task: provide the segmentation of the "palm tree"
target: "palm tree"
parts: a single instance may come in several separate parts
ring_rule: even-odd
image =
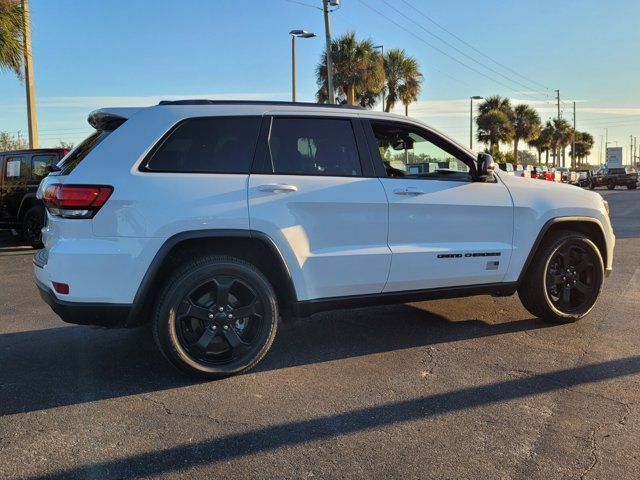
[[[498,110],[504,112],[510,119],[513,113],[510,101],[508,98],[501,97],[498,95],[487,97],[478,107],[478,115],[480,116],[489,112],[493,110]]]
[[[373,48],[375,44],[369,39],[358,41],[353,31],[331,41],[331,52],[333,64],[333,78],[337,91],[338,103],[359,104],[366,106],[372,106],[383,87],[384,76],[382,59],[380,53]],[[326,53],[322,55],[321,62],[316,69],[316,76],[319,89],[316,95],[319,102],[324,103],[328,100],[326,80],[327,76]]]
[[[8,70],[14,72],[19,79],[24,78],[22,73],[24,57],[24,24],[22,8],[20,3],[14,0],[0,0],[0,70]]]
[[[563,119],[554,119],[552,124],[553,128],[553,145],[555,162],[555,166],[560,166],[560,151],[562,151],[562,159],[564,159],[566,147],[568,146],[572,138],[573,131],[569,123]]]
[[[518,144],[521,139],[527,142],[537,137],[540,132],[541,123],[540,118],[536,110],[525,104],[519,104],[513,110],[513,115],[512,120],[514,135],[513,134],[514,150],[514,164],[518,165]]]
[[[498,151],[500,143],[510,142],[513,138],[514,132],[512,121],[513,113],[509,99],[497,96],[488,97],[478,108],[479,115],[476,120],[478,129],[477,136],[478,141],[489,144],[490,153],[495,156]]]
[[[423,77],[419,70],[419,66],[415,58],[406,55],[405,51],[400,49],[390,49],[384,57],[384,66],[386,97],[385,106],[385,111],[388,112],[392,110],[397,102],[400,101],[405,105],[405,114],[408,115],[408,106],[411,102],[416,101],[420,92]]]
[[[576,132],[575,145],[575,152],[571,151],[570,153],[576,167],[583,163],[584,159],[589,156],[594,145],[594,139],[592,135],[586,132]],[[574,157],[579,161],[576,164]]]
[[[541,159],[543,151],[545,154],[545,163],[548,167],[549,161],[549,151],[553,145],[553,127],[551,123],[547,122],[544,128],[541,129],[538,136],[527,142],[531,147],[536,148],[538,155],[538,163],[542,163]]]

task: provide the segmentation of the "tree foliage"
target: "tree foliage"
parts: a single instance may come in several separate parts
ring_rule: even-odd
[[[423,78],[415,58],[408,56],[403,50],[391,49],[383,56],[374,48],[374,44],[370,39],[358,40],[353,31],[331,41],[331,53],[333,65],[333,77],[337,103],[346,103],[371,108],[375,105],[382,93],[386,91],[385,111],[389,111],[398,103],[402,103],[407,111],[408,105],[418,99]],[[328,103],[326,51],[316,69],[316,81],[319,87],[315,97],[321,103]]]
[[[14,72],[18,78],[23,79],[24,47],[24,24],[22,7],[19,1],[13,0],[0,0],[0,70]]]
[[[333,65],[333,78],[338,103],[359,104],[366,107],[372,107],[375,103],[375,99],[382,89],[384,82],[384,75],[382,58],[370,39],[360,41],[355,37],[355,33],[351,32],[331,41],[331,54]],[[315,70],[319,89],[316,96],[320,103],[328,103],[326,52]]]
[[[384,65],[385,83],[384,88],[386,92],[385,107],[385,112],[390,112],[394,107],[396,103],[401,102],[405,107],[405,114],[407,114],[408,106],[412,102],[417,101],[421,88],[423,77],[419,70],[419,66],[415,58],[406,55],[405,51],[400,49],[391,49],[384,55]]]
[[[515,107],[512,114],[514,153],[514,163],[518,165],[518,145],[520,140],[527,142],[535,138],[540,134],[541,126],[541,122],[540,117],[536,110],[525,104],[520,104]]]
[[[513,111],[509,99],[497,96],[488,97],[478,108],[479,115],[476,120],[478,129],[477,136],[478,141],[488,144],[490,153],[494,156],[499,150],[499,144],[510,142],[513,138],[514,134],[513,119]]]
[[[12,135],[5,131],[0,131],[0,152],[10,150],[17,150],[24,149],[28,148],[28,143],[26,139],[18,135]]]

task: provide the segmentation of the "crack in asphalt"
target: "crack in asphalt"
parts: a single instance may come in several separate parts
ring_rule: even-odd
[[[598,452],[597,448],[596,435],[597,427],[590,432],[591,445],[591,451],[592,461],[590,465],[584,470],[580,476],[580,479],[583,480],[596,465],[598,462]]]
[[[218,425],[233,425],[247,427],[254,426],[247,422],[243,422],[232,420],[222,420],[206,414],[196,413],[188,413],[175,411],[171,409],[163,402],[157,399],[155,399],[149,396],[144,395],[138,398],[151,403],[160,407],[166,415],[178,416],[186,418],[207,419]]]
[[[425,351],[428,357],[423,360],[424,368],[421,372],[421,376],[424,378],[433,374],[434,368],[436,364],[434,355],[435,349],[434,347],[428,346]]]

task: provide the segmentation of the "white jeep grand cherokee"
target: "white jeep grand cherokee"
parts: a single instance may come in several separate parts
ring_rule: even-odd
[[[355,108],[297,103],[195,100],[167,102],[148,108],[117,108],[94,111],[88,120],[97,131],[65,157],[38,190],[48,209],[48,223],[43,232],[45,248],[34,259],[37,284],[45,301],[68,323],[131,326],[151,321],[159,349],[174,366],[189,374],[212,379],[248,370],[261,360],[274,340],[280,315],[306,316],[322,310],[480,294],[507,296],[517,292],[530,313],[550,321],[567,322],[582,318],[592,309],[611,266],[615,239],[604,200],[597,194],[571,186],[518,178],[493,169],[490,155],[478,156],[428,126],[409,118]]]

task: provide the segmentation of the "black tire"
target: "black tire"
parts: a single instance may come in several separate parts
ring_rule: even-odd
[[[588,185],[589,189],[592,190],[595,188],[594,182],[592,181],[590,181]]]
[[[637,188],[637,184],[631,184],[626,187],[630,190],[636,189]]]
[[[607,189],[610,190],[614,190],[616,185],[612,182],[611,182],[607,184]]]
[[[604,267],[602,257],[598,248],[591,240],[582,233],[567,231],[558,231],[550,234],[545,239],[518,290],[518,294],[522,303],[531,314],[548,321],[559,323],[569,323],[581,319],[591,311],[601,291],[604,277]]]
[[[37,249],[43,248],[42,237],[42,229],[45,225],[46,215],[44,207],[39,205],[37,205],[30,208],[26,213],[22,221],[22,235],[26,243]]]
[[[276,294],[265,276],[251,264],[233,257],[221,256],[205,256],[196,259],[178,270],[168,279],[158,299],[153,320],[153,331],[155,340],[161,352],[174,367],[191,376],[204,379],[217,379],[244,372],[256,366],[270,349],[277,331],[279,314]],[[248,315],[239,318],[244,312]]]

